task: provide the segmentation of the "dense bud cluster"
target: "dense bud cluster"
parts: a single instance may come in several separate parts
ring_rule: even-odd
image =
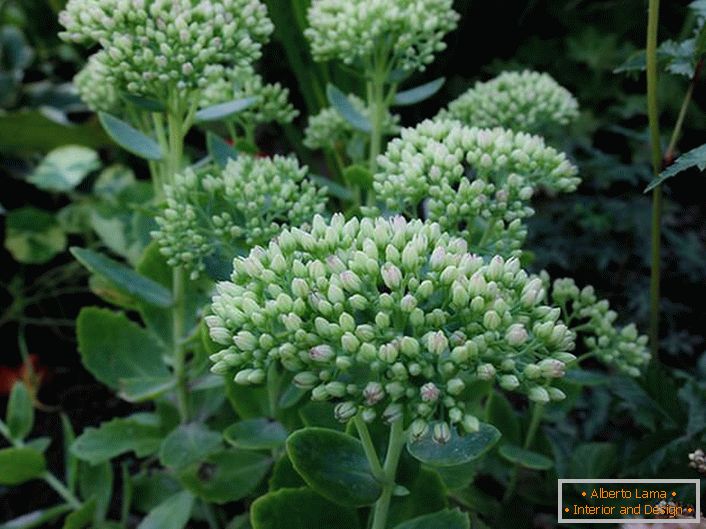
[[[260,159],[241,155],[237,160],[231,160],[223,171],[215,170],[198,175],[190,169],[176,176],[174,184],[165,187],[166,206],[156,219],[160,229],[153,234],[171,266],[185,266],[195,277],[205,269],[207,259],[217,256],[231,256],[257,244],[264,244],[286,225],[300,225],[310,222],[314,215],[324,211],[326,201],[325,190],[316,186],[306,178],[308,168],[300,166],[295,158],[278,156]]]
[[[174,89],[181,93],[204,87],[209,79],[226,67],[234,65],[244,66],[259,58],[262,45],[274,28],[267,16],[265,4],[257,0],[109,0],[69,0],[64,11],[60,15],[60,22],[66,29],[60,36],[68,41],[99,44],[103,52],[101,62],[105,65],[108,84],[135,94],[152,96],[164,102]]]
[[[109,76],[110,69],[104,62],[105,52],[97,52],[89,58],[83,69],[77,73],[73,80],[75,86],[81,99],[92,111],[97,112],[101,111],[111,113],[115,112],[121,103],[118,91],[115,88],[109,81]]]
[[[373,57],[381,50],[392,57],[390,67],[405,70],[422,70],[432,61],[435,54],[445,49],[444,36],[456,27],[459,16],[452,8],[452,0],[313,0],[308,12],[309,28],[304,32],[310,41],[313,55],[316,61],[338,59],[347,64],[367,65],[373,62]]]
[[[329,222],[316,215],[310,229],[287,228],[265,248],[255,247],[247,257],[236,257],[231,281],[218,284],[211,315],[206,318],[211,338],[224,348],[212,356],[214,372],[231,377],[239,384],[261,383],[274,362],[293,374],[294,384],[311,391],[311,399],[333,401],[337,418],[344,421],[360,412],[365,421],[380,417],[389,422],[405,418],[417,434],[425,433],[429,421],[441,418],[469,432],[478,429],[478,421],[467,408],[469,384],[476,379],[496,381],[504,390],[522,392],[537,403],[563,399],[565,395],[551,383],[563,375],[566,364],[573,361],[574,336],[559,319],[560,309],[545,305],[546,292],[540,278],[530,278],[515,259],[497,257],[487,260],[469,253],[465,241],[446,235],[438,224],[395,217],[346,221],[339,213]]]
[[[304,145],[310,149],[336,148],[346,144],[354,135],[356,131],[349,121],[342,116],[337,110],[331,107],[323,108],[318,114],[309,117],[308,124],[305,130]],[[386,111],[382,124],[383,134],[392,135],[399,133],[399,116]],[[351,93],[348,98],[354,108],[364,116],[372,120],[373,112],[371,108],[366,107],[365,102]]]
[[[641,368],[649,362],[651,356],[647,347],[648,336],[638,334],[637,327],[633,323],[622,327],[616,327],[617,313],[609,308],[609,302],[604,299],[599,301],[592,286],[579,289],[572,278],[554,280],[551,296],[552,302],[562,308],[565,319],[572,329],[581,327],[580,334],[586,335],[584,341],[589,353],[593,353],[601,362],[613,366],[625,374],[632,376],[639,376]]]
[[[447,110],[440,112],[439,117],[445,119],[456,119],[467,125],[486,128],[499,127],[532,133],[548,132],[552,126],[568,124],[578,116],[578,103],[571,93],[559,84],[549,74],[530,71],[506,72],[487,82],[480,82],[450,103]]]
[[[467,127],[455,121],[426,120],[416,127],[402,130],[401,137],[390,142],[384,155],[378,158],[380,170],[374,177],[374,190],[388,210],[415,217],[422,213],[425,218],[441,224],[442,228],[465,239],[472,251],[486,255],[500,254],[508,257],[517,253],[527,233],[521,220],[534,214],[528,201],[539,187],[555,192],[573,191],[579,182],[576,169],[563,154],[546,145],[540,137],[499,129],[483,129]]]
[[[299,113],[288,100],[289,90],[279,83],[269,84],[265,83],[260,75],[256,73],[252,66],[247,66],[232,68],[215,76],[203,90],[201,100],[201,106],[205,107],[221,103],[248,98],[255,98],[255,102],[245,109],[237,113],[236,118],[243,123],[250,126],[272,122],[290,123]]]
[[[699,449],[689,454],[689,466],[697,470],[698,472],[706,474],[706,455],[703,450]]]

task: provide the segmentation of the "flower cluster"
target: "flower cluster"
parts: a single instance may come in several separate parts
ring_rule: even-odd
[[[335,416],[343,422],[360,412],[367,422],[378,416],[389,422],[402,418],[412,422],[413,435],[422,435],[432,420],[442,419],[469,432],[478,429],[478,420],[467,408],[469,384],[476,379],[496,381],[504,390],[522,392],[537,403],[564,399],[564,394],[551,383],[564,375],[566,364],[573,361],[574,334],[559,320],[560,309],[545,305],[546,292],[540,278],[530,278],[516,259],[493,258],[489,261],[469,253],[465,241],[446,235],[438,224],[395,217],[347,221],[338,213],[328,222],[319,216],[314,218],[311,229],[286,229],[265,248],[255,247],[247,257],[235,258],[231,281],[219,283],[212,304],[212,315],[206,317],[212,339],[224,348],[212,356],[213,372],[233,377],[237,384],[261,384],[273,362],[294,374],[294,384],[311,391],[311,399],[335,402]]]
[[[470,126],[483,127],[500,127],[532,133],[541,133],[550,130],[552,126],[568,124],[578,116],[578,103],[569,91],[562,87],[549,74],[530,71],[506,72],[487,82],[480,82],[449,104],[448,109],[441,112],[438,117],[445,119],[456,119]]]
[[[374,190],[388,210],[414,217],[421,211],[427,219],[440,223],[444,229],[465,239],[474,252],[489,255],[498,254],[509,256],[518,253],[527,232],[521,220],[533,214],[528,201],[539,187],[555,192],[573,191],[579,182],[576,169],[563,154],[548,146],[538,137],[502,129],[481,129],[467,127],[455,121],[441,120],[428,120],[413,128],[403,129],[401,137],[390,142],[386,153],[378,159],[380,170],[374,177]]]
[[[347,64],[367,65],[372,63],[376,54],[383,52],[390,55],[390,67],[409,71],[422,70],[433,61],[434,54],[445,49],[444,36],[455,28],[459,17],[452,9],[452,0],[313,0],[308,12],[309,28],[304,32],[310,41],[313,55],[316,61],[338,59]]]
[[[248,98],[254,98],[255,102],[245,109],[236,114],[236,119],[249,126],[253,126],[271,122],[290,123],[299,113],[288,100],[289,92],[287,88],[282,87],[280,83],[266,84],[251,65],[229,68],[226,72],[217,74],[202,91],[201,106],[205,107],[230,101]]]
[[[324,211],[326,201],[325,190],[316,186],[306,178],[308,168],[300,166],[295,158],[278,156],[260,159],[241,155],[237,160],[231,160],[224,170],[197,175],[192,169],[176,176],[174,184],[165,187],[166,207],[156,219],[159,227],[153,234],[171,266],[186,266],[195,278],[205,269],[208,259],[224,256],[230,257],[258,244],[264,244],[286,225],[300,225],[310,222],[314,215]]]
[[[630,324],[621,328],[614,326],[618,314],[610,309],[608,300],[598,300],[593,287],[589,286],[579,289],[572,278],[555,279],[551,293],[551,301],[562,308],[564,318],[572,329],[576,329],[586,336],[584,341],[589,353],[594,355],[602,362],[609,365],[630,376],[639,376],[641,368],[649,362],[651,356],[647,347],[648,336],[639,335],[635,324]]]
[[[99,43],[103,53],[101,61],[106,67],[106,81],[117,89],[166,100],[172,91],[187,92],[204,87],[209,78],[231,65],[246,65],[259,58],[262,45],[274,28],[267,16],[265,5],[258,0],[222,0],[215,2],[208,0],[69,0],[64,11],[60,15],[60,22],[66,29],[61,35],[65,40],[84,43]]]
[[[77,73],[73,80],[75,86],[81,99],[92,111],[97,112],[101,111],[111,113],[115,112],[121,103],[119,95],[116,89],[108,80],[110,73],[109,67],[105,64],[105,52],[97,52],[89,58],[83,69]]]
[[[304,145],[310,149],[337,148],[346,144],[356,134],[356,130],[334,107],[328,107],[323,109],[317,114],[309,117],[308,124],[305,130]],[[382,125],[383,134],[392,135],[399,133],[399,116],[388,111],[383,118]],[[368,119],[372,119],[373,110],[365,106],[365,101],[350,93],[348,98],[354,108]]]

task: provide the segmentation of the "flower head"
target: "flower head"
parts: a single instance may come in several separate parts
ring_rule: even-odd
[[[273,25],[267,17],[265,5],[258,0],[129,0],[69,0],[64,11],[60,15],[60,22],[66,29],[60,35],[64,40],[89,44],[98,43],[104,54],[101,60],[107,68],[107,81],[117,89],[165,101],[175,93],[184,93],[203,88],[214,74],[234,65],[247,65],[260,57],[262,43],[266,41],[273,29]]]
[[[487,255],[499,254],[507,256],[517,253],[527,233],[522,220],[534,213],[527,203],[536,189],[543,188],[556,192],[574,191],[579,181],[576,169],[563,154],[548,146],[539,137],[502,129],[483,129],[467,127],[455,121],[436,121],[426,120],[416,127],[402,130],[401,137],[390,142],[386,153],[378,159],[380,170],[374,177],[374,189],[388,210],[415,217],[421,209],[426,218],[439,223],[444,229],[465,239],[473,251]]]
[[[83,68],[76,75],[73,80],[75,86],[82,100],[92,111],[97,112],[101,111],[111,113],[115,113],[121,105],[121,101],[118,92],[109,80],[110,76],[110,67],[106,65],[106,57],[105,52],[99,51],[90,57]]]
[[[511,130],[532,133],[543,133],[558,125],[566,125],[578,117],[578,103],[571,93],[559,84],[548,74],[524,70],[520,72],[505,72],[487,82],[480,82],[450,103],[447,110],[443,110],[438,117],[444,119],[456,119],[467,125],[484,128],[503,127]]]
[[[209,261],[226,258],[258,244],[265,244],[286,225],[298,225],[310,222],[314,215],[325,210],[325,190],[318,187],[306,178],[308,168],[300,166],[295,158],[278,156],[260,159],[241,155],[237,160],[231,160],[224,170],[209,169],[205,174],[196,174],[192,169],[176,176],[174,184],[165,187],[166,206],[156,219],[160,229],[153,234],[172,266],[182,265],[191,270],[194,276],[205,270]],[[252,259],[247,265],[257,268],[259,263]]]
[[[310,149],[317,149],[347,147],[349,142],[356,137],[365,137],[365,135],[359,132],[335,109],[331,107],[323,108],[318,114],[309,117],[308,123],[305,132],[304,145]],[[383,118],[382,129],[386,135],[393,135],[399,132],[399,116],[388,111]],[[372,119],[372,109],[366,107],[364,101],[351,93],[348,98],[354,108],[367,118]]]
[[[421,426],[447,413],[452,424],[477,430],[477,422],[467,411],[468,396],[463,391],[477,377],[500,381],[506,389],[534,395],[537,387],[549,388],[559,374],[553,369],[530,378],[523,374],[526,366],[565,355],[574,346],[569,332],[561,342],[552,339],[553,329],[561,324],[539,295],[527,304],[521,301],[530,279],[515,263],[498,258],[491,263],[467,253],[465,243],[444,233],[438,224],[382,218],[346,221],[339,213],[328,222],[318,215],[309,229],[287,228],[265,248],[254,248],[248,257],[235,258],[231,281],[219,284],[208,321],[212,339],[224,347],[212,357],[214,373],[223,373],[241,383],[250,383],[251,370],[267,372],[273,362],[294,373],[298,386],[312,389],[312,398],[351,403],[362,410],[365,419],[405,417]],[[528,330],[525,342],[509,345],[504,337],[521,323]],[[353,408],[349,405],[337,407],[339,416],[346,419]],[[472,278],[483,277],[483,286],[472,287]],[[489,311],[497,315],[497,321],[487,322]],[[467,292],[466,299],[453,294],[459,290]],[[430,264],[431,255],[437,256],[434,266]]]
[[[289,90],[278,83],[271,84],[265,83],[261,76],[249,65],[226,69],[225,73],[219,71],[203,90],[201,98],[201,106],[205,107],[240,99],[254,98],[256,102],[236,114],[236,118],[244,124],[253,126],[270,122],[290,123],[299,113],[288,100]]]
[[[392,67],[404,70],[423,70],[427,64],[431,63],[435,54],[445,49],[444,36],[456,27],[459,16],[452,8],[452,0],[313,0],[308,12],[309,28],[304,32],[310,41],[315,60],[322,61],[337,59],[347,64],[369,63],[380,48],[391,54]]]

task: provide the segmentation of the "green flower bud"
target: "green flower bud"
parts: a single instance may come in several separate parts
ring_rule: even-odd
[[[540,404],[545,404],[550,401],[550,397],[549,392],[545,388],[538,386],[533,386],[529,391],[528,395],[529,399]]]
[[[334,415],[336,419],[340,422],[345,423],[356,415],[358,411],[358,409],[355,403],[349,401],[347,402],[338,403],[334,408]]]

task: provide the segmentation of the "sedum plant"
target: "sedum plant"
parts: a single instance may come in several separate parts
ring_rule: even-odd
[[[352,529],[470,528],[470,517],[499,525],[522,480],[556,477],[544,427],[577,405],[591,376],[627,384],[649,361],[645,340],[633,325],[617,326],[617,314],[591,289],[531,269],[531,254],[523,248],[533,195],[573,192],[580,183],[577,166],[535,133],[567,124],[578,112],[575,99],[543,73],[510,73],[471,89],[434,119],[403,128],[392,107],[415,104],[437,93],[443,78],[400,91],[401,84],[430,64],[459,20],[450,0],[312,0],[304,33],[314,60],[337,62],[351,73],[353,89],[326,88],[330,106],[310,118],[303,145],[333,154],[333,163],[315,176],[291,154],[256,155],[259,126],[291,124],[298,113],[282,84],[266,84],[255,65],[273,28],[264,4],[256,0],[69,0],[60,16],[65,40],[95,48],[74,83],[115,143],[145,161],[152,189],[129,204],[142,215],[128,222],[146,238],[126,252],[104,220],[100,245],[71,249],[76,260],[90,272],[92,289],[115,308],[84,307],[77,320],[78,349],[87,371],[124,401],[140,405],[135,412],[92,426],[75,436],[69,420],[64,419],[66,472],[49,473],[39,440],[31,439],[32,407],[21,385],[14,391],[0,432],[12,446],[0,454],[0,484],[15,485],[34,478],[44,480],[62,499],[45,521],[65,516],[65,527],[127,528],[190,527],[267,529],[325,527]],[[483,508],[475,472],[485,471],[502,491]],[[122,458],[121,491],[113,487],[116,458]]]

